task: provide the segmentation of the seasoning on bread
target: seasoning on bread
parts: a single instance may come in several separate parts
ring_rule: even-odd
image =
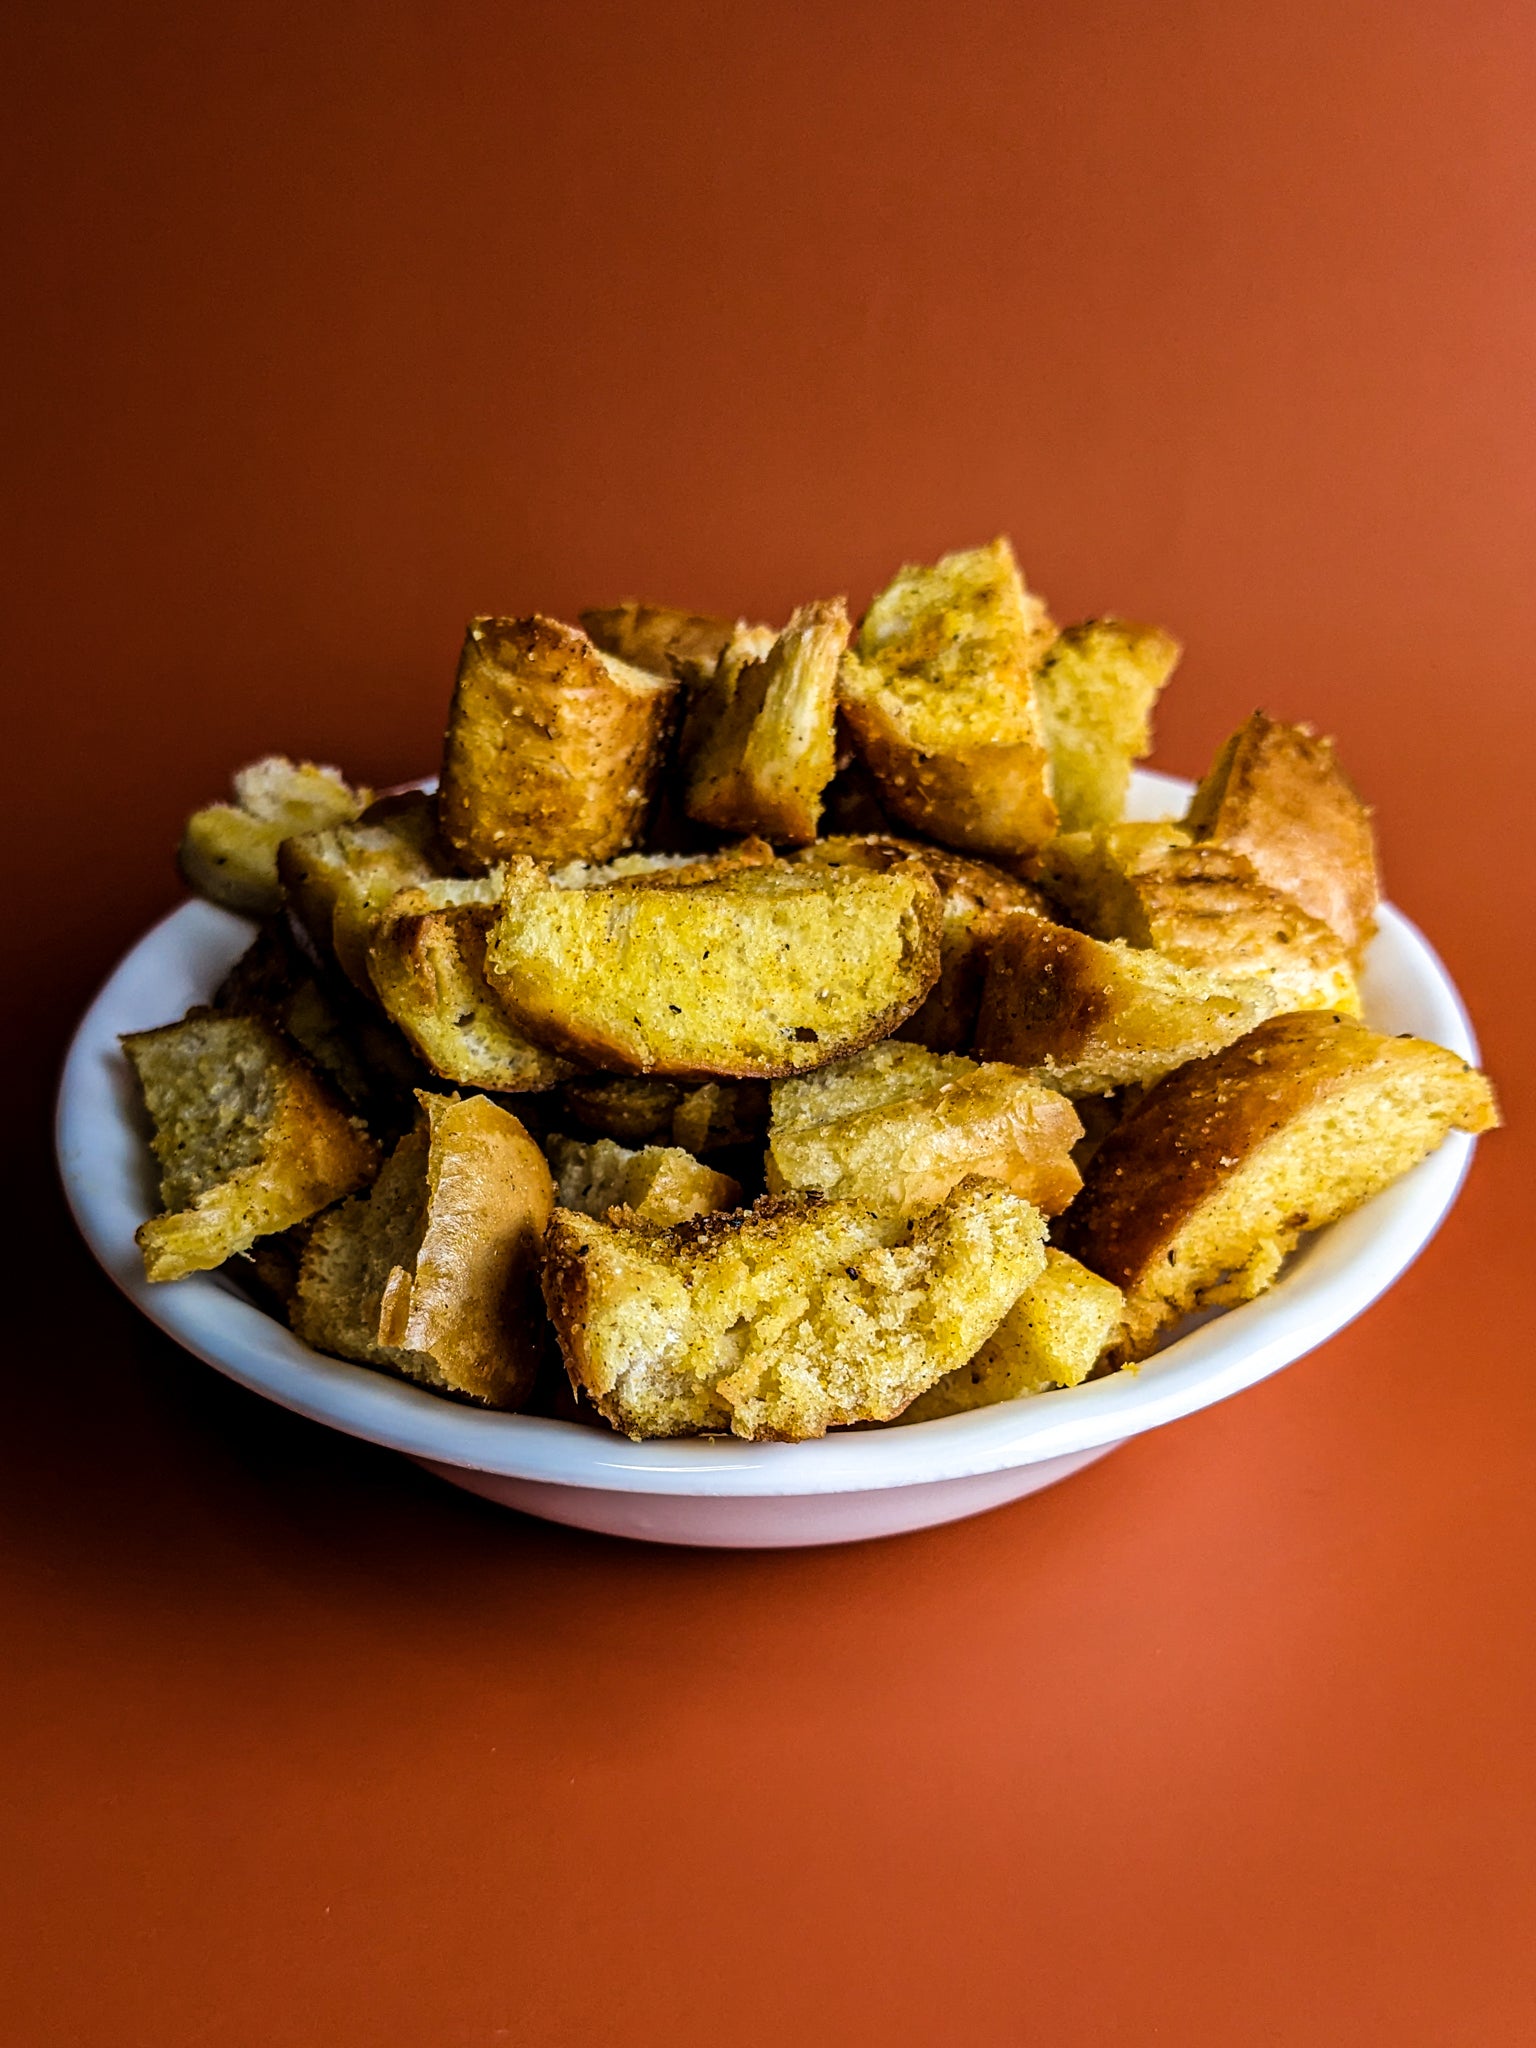
[[[892,1419],[928,1386],[974,1354],[1044,1265],[1043,1219],[1031,1205],[996,1183],[968,1181],[910,1225],[859,1204],[801,1195],[764,1199],[751,1212],[705,1217],[663,1233],[620,1227],[558,1209],[548,1232],[544,1292],[570,1377],[614,1426],[635,1438],[725,1432],[753,1440],[814,1438],[834,1426]]]
[[[471,622],[461,658],[445,744],[439,804],[442,833],[462,867],[476,873],[514,855],[549,861],[606,860],[634,843],[644,819],[667,740],[677,683],[603,653],[582,630],[539,615],[524,618],[480,617]]]
[[[1270,1285],[1302,1234],[1333,1222],[1385,1188],[1437,1147],[1449,1131],[1485,1132],[1499,1121],[1486,1077],[1444,1048],[1408,1036],[1386,1037],[1343,1015],[1310,1011],[1272,1017],[1232,1045],[1172,1072],[1124,1115],[1091,1162],[1082,1194],[1057,1229],[1059,1245],[1126,1292],[1125,1331],[1117,1353],[1131,1359],[1146,1355],[1170,1322],[1194,1310],[1246,1301]]]
[[[987,969],[976,1037],[977,1056],[1039,1071],[1042,1078],[1068,1095],[1097,1095],[1128,1084],[1144,1084],[1241,1036],[1274,1009],[1274,995],[1261,981],[1223,979],[1188,968],[1119,940],[1106,943],[1023,910],[997,917],[987,942]]]
[[[518,1408],[531,1392],[543,1348],[537,1304],[543,1234],[553,1209],[553,1184],[544,1156],[517,1118],[484,1096],[455,1097],[421,1094],[418,1122],[393,1151],[369,1194],[343,1204],[318,1221],[306,1241],[290,1315],[296,1334],[315,1347],[493,1407]]]
[[[745,868],[693,882],[653,876],[585,889],[561,889],[531,860],[508,866],[501,914],[487,950],[487,974],[519,1029],[569,1058],[605,1071],[727,1078],[773,1077],[806,1070],[884,1037],[914,1011],[938,978],[940,912],[939,894],[925,868],[914,860],[884,873],[785,866]]]
[[[1125,1307],[1121,1290],[1061,1251],[1047,1247],[1045,1270],[1022,1294],[997,1329],[971,1360],[945,1376],[917,1399],[901,1418],[903,1422],[927,1421],[1046,1391],[1077,1386],[1093,1371],[1119,1327]]]
[[[366,1131],[285,1037],[256,1015],[195,1009],[177,1023],[125,1035],[122,1041],[153,1124],[163,1213],[146,1221],[136,1233],[148,1279],[159,1282],[213,1269],[263,1236],[286,1230],[369,1182],[378,1168],[378,1149]]]
[[[839,687],[841,710],[891,815],[942,844],[987,857],[1025,855],[1051,837],[1058,819],[1050,791],[1049,758],[1032,679],[1056,634],[1042,601],[1026,589],[1008,541],[1001,539],[986,547],[949,554],[932,567],[906,567],[871,604],[859,628],[855,650],[845,659]]]
[[[908,1215],[938,1202],[967,1176],[980,1175],[999,1182],[1052,1215],[1065,1208],[1082,1183],[1071,1153],[1084,1128],[1067,1098],[1015,1066],[987,1064],[892,1039],[807,1076],[775,1082],[766,1171],[769,1193],[811,1190]]]
[[[1162,629],[1097,618],[1064,630],[1050,647],[1033,683],[1051,762],[1051,786],[1063,833],[1116,823],[1122,818],[1133,764],[1151,751],[1151,710],[1178,662],[1181,646]]]

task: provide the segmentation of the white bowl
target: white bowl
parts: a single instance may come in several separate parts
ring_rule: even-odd
[[[1193,1327],[1136,1372],[926,1423],[784,1446],[713,1439],[634,1443],[594,1428],[543,1418],[475,1412],[388,1377],[314,1353],[216,1273],[152,1287],[145,1281],[133,1231],[157,1207],[145,1126],[117,1034],[166,1022],[207,997],[251,937],[245,920],[195,900],[160,921],[125,957],[88,1010],[66,1059],[56,1134],[62,1178],[78,1225],[102,1267],[145,1314],[190,1351],[238,1382],[305,1416],[398,1451],[472,1492],[555,1521],[652,1541],[709,1546],[798,1546],[879,1536],[952,1520],[1020,1497],[1068,1475],[1128,1438],[1239,1392],[1313,1348],[1357,1316],[1407,1268],[1448,1212],[1467,1169],[1473,1140],[1457,1133],[1401,1182],[1305,1245],[1269,1294]],[[1363,982],[1366,1016],[1378,1029],[1419,1034],[1476,1061],[1476,1043],[1456,990],[1426,941],[1404,917],[1384,906]],[[1136,777],[1131,813],[1152,818],[1182,811],[1190,785],[1145,771]]]

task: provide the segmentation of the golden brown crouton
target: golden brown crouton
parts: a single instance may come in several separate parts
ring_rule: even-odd
[[[597,648],[628,664],[656,674],[690,682],[713,677],[726,651],[736,645],[764,653],[775,637],[772,628],[631,601],[615,607],[582,611],[579,623]]]
[[[932,1420],[1059,1387],[1072,1388],[1088,1378],[1124,1316],[1122,1291],[1059,1250],[1047,1248],[1044,1272],[1022,1295],[975,1357],[921,1394],[900,1419],[901,1424]]]
[[[712,680],[692,692],[680,744],[688,816],[718,829],[760,833],[778,843],[801,844],[815,837],[824,789],[834,772],[834,724],[838,667],[848,639],[849,625],[843,599],[800,606],[765,656],[755,657],[739,642],[727,652]]]
[[[1151,709],[1180,658],[1180,644],[1159,629],[1099,618],[1064,630],[1052,645],[1035,679],[1036,698],[1051,759],[1053,792],[1063,832],[1116,823],[1123,816],[1132,763],[1151,751]]]
[[[544,1289],[570,1376],[614,1426],[637,1438],[730,1431],[748,1440],[818,1437],[830,1427],[891,1418],[932,1382],[974,1354],[1044,1264],[1043,1220],[1029,1204],[995,1183],[974,1181],[910,1225],[852,1203],[797,1196],[765,1200],[751,1212],[709,1217],[660,1233],[614,1226],[558,1209],[548,1233]]]
[[[354,820],[371,799],[369,790],[350,788],[337,769],[270,755],[237,771],[233,779],[234,804],[217,803],[195,812],[187,821],[177,858],[183,877],[196,892],[232,910],[255,916],[271,916],[281,908],[282,892],[277,870],[277,849],[285,838]]]
[[[769,1193],[810,1190],[907,1214],[940,1201],[963,1179],[974,1174],[1000,1181],[1050,1215],[1065,1209],[1082,1183],[1070,1153],[1083,1128],[1067,1098],[1017,1068],[936,1054],[914,1044],[887,1041],[807,1076],[775,1082],[766,1173]]]
[[[762,1140],[769,1119],[769,1084],[758,1081],[715,1081],[691,1085],[657,1076],[597,1075],[575,1077],[561,1088],[561,1104],[575,1123],[630,1145],[660,1138],[694,1154]]]
[[[586,889],[560,889],[531,861],[509,863],[502,912],[487,951],[487,974],[520,1029],[569,1057],[601,1070],[711,1077],[769,1077],[807,1070],[884,1036],[914,1010],[937,978],[940,905],[932,879],[916,861],[884,874],[794,867],[746,868],[690,884],[654,877]]]
[[[367,959],[374,930],[391,898],[403,888],[421,886],[443,875],[447,863],[437,834],[435,801],[427,793],[410,792],[378,800],[357,823],[294,836],[279,847],[278,866],[290,906],[324,959],[334,959],[350,982],[371,1000],[375,993]]]
[[[899,1027],[897,1035],[941,1052],[967,1051],[973,1042],[985,971],[982,937],[987,913],[1014,908],[1047,909],[1042,891],[994,866],[927,843],[877,834],[834,836],[820,839],[789,857],[796,861],[828,866],[864,866],[881,872],[904,858],[920,858],[939,888],[943,910],[940,980],[917,1012]]]
[[[1499,1121],[1489,1083],[1456,1055],[1419,1039],[1383,1036],[1344,1016],[1305,1011],[1271,1018],[1231,1046],[1171,1073],[1125,1114],[1089,1166],[1085,1188],[1057,1231],[1062,1247],[1126,1291],[1126,1328],[1118,1356],[1146,1356],[1167,1324],[1190,1311],[1248,1300],[1270,1284],[1302,1234],[1332,1222],[1383,1189],[1432,1151],[1450,1130],[1487,1131]]]
[[[1256,980],[1271,988],[1278,1011],[1318,1008],[1359,1013],[1360,994],[1345,944],[1328,926],[1261,881],[1244,854],[1214,845],[1193,845],[1178,825],[1126,825],[1095,832],[1063,835],[1043,849],[1034,866],[1042,884],[1072,920],[1097,937],[1152,948],[1176,964],[1235,981]]]
[[[461,1085],[501,1092],[528,1092],[549,1089],[573,1072],[570,1064],[528,1038],[510,1021],[484,973],[487,936],[499,913],[500,878],[444,879],[394,894],[375,925],[368,950],[369,973],[381,1005],[425,1063],[439,1076]]]
[[[1332,740],[1318,737],[1310,726],[1282,724],[1257,711],[1226,743],[1192,801],[1186,822],[1194,837],[1247,857],[1262,883],[1295,902],[1334,931],[1357,961],[1374,930],[1379,888],[1374,833],[1369,812],[1336,759]]]
[[[472,620],[461,659],[445,745],[439,804],[442,832],[462,865],[477,872],[515,854],[547,861],[604,860],[633,843],[643,820],[665,746],[677,684],[601,652],[581,630],[541,616],[519,619],[484,617]]]
[[[1022,910],[998,917],[987,945],[987,970],[975,1045],[981,1058],[1039,1070],[1043,1079],[1070,1095],[1103,1093],[1128,1083],[1144,1083],[1238,1038],[1274,1009],[1274,994],[1260,982],[1224,980],[1179,966],[1152,951],[1135,949],[1120,941],[1104,943]]]
[[[122,1041],[153,1123],[164,1213],[145,1222],[136,1233],[148,1279],[163,1282],[214,1268],[263,1237],[286,1229],[368,1182],[379,1167],[377,1146],[288,1041],[257,1016],[202,1009],[159,1029],[126,1034]]]
[[[1011,856],[1027,853],[1050,837],[1056,826],[1045,741],[1033,691],[1033,676],[1056,634],[1041,600],[1026,591],[1009,543],[1000,539],[989,546],[946,556],[933,568],[906,567],[872,603],[860,626],[856,651],[845,658],[839,689],[841,708],[891,815],[946,845],[983,855]]]
[[[531,1391],[542,1348],[543,1322],[537,1303],[542,1240],[553,1206],[553,1184],[543,1155],[518,1119],[483,1096],[456,1098],[422,1094],[419,1121],[392,1153],[370,1194],[344,1204],[317,1222],[305,1246],[291,1317],[295,1332],[313,1347],[502,1409],[520,1406]]]
[[[678,1147],[650,1146],[634,1152],[604,1138],[589,1143],[558,1136],[549,1140],[548,1153],[554,1173],[557,1205],[600,1219],[614,1211],[622,1211],[621,1221],[633,1220],[666,1228],[697,1216],[735,1208],[741,1196],[738,1182],[701,1164],[692,1154]]]

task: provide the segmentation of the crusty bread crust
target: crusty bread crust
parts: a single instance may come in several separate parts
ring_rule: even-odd
[[[379,1169],[378,1147],[286,1038],[257,1016],[196,1009],[176,1023],[122,1037],[152,1121],[165,1213],[146,1221],[136,1233],[148,1279],[158,1283],[213,1269],[260,1238],[286,1230],[367,1183]]]
[[[487,974],[516,1024],[530,1036],[586,1066],[609,1072],[763,1079],[805,1071],[885,1037],[917,1007],[938,977],[941,912],[937,889],[923,865],[912,861],[881,875],[852,869],[744,868],[688,885],[663,876],[580,890],[561,890],[531,861],[508,866],[502,912],[487,950]]]
[[[276,861],[288,904],[325,961],[334,960],[353,986],[372,1001],[375,989],[369,972],[368,951],[378,922],[391,898],[402,889],[427,884],[446,872],[446,856],[438,835],[436,806],[431,795],[414,791],[379,799],[356,823],[294,836],[281,844]]]
[[[659,1076],[595,1075],[575,1077],[561,1088],[561,1106],[578,1125],[629,1145],[658,1139],[696,1154],[744,1144],[761,1144],[770,1114],[769,1084],[759,1081],[710,1081],[693,1085]]]
[[[1224,980],[1184,967],[1119,940],[1105,943],[1020,909],[994,917],[986,939],[986,976],[976,1036],[977,1051],[981,1058],[1039,1070],[1044,1079],[1069,1094],[1097,1094],[1128,1084],[1144,1084],[1241,1036],[1275,1008],[1273,993],[1260,982]]]
[[[877,1215],[856,1204],[800,1196],[764,1200],[752,1212],[706,1216],[663,1233],[619,1227],[558,1209],[547,1234],[543,1292],[572,1381],[613,1425],[636,1438],[730,1431],[749,1440],[800,1440],[838,1426],[893,1418],[925,1388],[973,1354],[1044,1265],[1043,1220],[1029,1204],[993,1182],[969,1181],[912,1225]]]
[[[665,749],[677,683],[602,653],[582,631],[540,615],[519,619],[484,617],[472,620],[465,643],[445,741],[439,808],[443,834],[460,862],[473,873],[516,854],[548,861],[605,860],[636,841]]]
[[[1287,725],[1257,712],[1227,741],[1193,798],[1185,823],[1198,841],[1209,841],[1246,856],[1262,881],[1334,930],[1357,962],[1374,930],[1380,889],[1372,817],[1336,758],[1333,742],[1303,724]]]
[[[1268,1285],[1302,1233],[1334,1221],[1417,1163],[1453,1128],[1476,1133],[1494,1127],[1499,1117],[1487,1079],[1447,1050],[1410,1037],[1385,1037],[1342,1015],[1310,1011],[1272,1017],[1232,1045],[1169,1074],[1122,1118],[1089,1165],[1083,1191],[1056,1230],[1059,1246],[1127,1292],[1127,1320],[1122,1356],[1142,1356],[1170,1320],[1192,1309],[1244,1300]]]
[[[772,628],[747,626],[745,622],[628,600],[615,607],[583,610],[579,623],[596,647],[624,662],[655,674],[683,680],[700,680],[713,676],[727,650],[748,635],[772,643]]]
[[[698,1216],[736,1208],[742,1192],[737,1181],[706,1166],[686,1150],[673,1146],[649,1146],[633,1151],[605,1138],[587,1142],[554,1135],[546,1146],[554,1176],[558,1206],[595,1217],[638,1222],[666,1228]]]
[[[860,626],[856,651],[846,656],[839,686],[840,709],[892,815],[937,841],[982,856],[1018,856],[1042,844],[1056,828],[1056,810],[1049,789],[1049,758],[1033,693],[1032,677],[1055,634],[1043,604],[1025,588],[1009,543],[1001,539],[988,547],[949,554],[932,568],[906,568],[872,603]]]

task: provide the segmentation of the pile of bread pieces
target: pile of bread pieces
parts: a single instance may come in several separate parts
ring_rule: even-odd
[[[1058,630],[1003,540],[901,571],[854,626],[842,599],[804,604],[781,630],[629,602],[580,619],[477,617],[461,655],[438,788],[374,798],[332,769],[270,757],[236,775],[233,798],[189,819],[179,861],[194,890],[258,921],[253,941],[205,1008],[124,1040],[152,1123],[163,1207],[138,1233],[152,1281],[228,1266],[311,1347],[458,1399],[653,1437],[708,1433],[792,1441],[840,1427],[931,1419],[1136,1367],[1193,1311],[1245,1301],[1271,1284],[1300,1238],[1369,1199],[1457,1130],[1498,1122],[1488,1081],[1446,1049],[1364,1025],[1357,982],[1379,895],[1371,820],[1323,737],[1256,712],[1225,744],[1182,819],[1126,823],[1126,791],[1180,648],[1165,632],[1105,618]]]

